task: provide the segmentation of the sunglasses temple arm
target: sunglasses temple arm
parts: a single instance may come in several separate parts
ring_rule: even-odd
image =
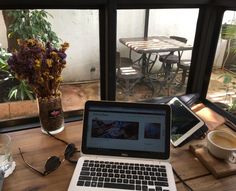
[[[49,132],[47,130],[47,134],[56,139],[66,144],[67,146],[69,143],[63,140],[56,137]]]
[[[20,148],[18,148],[20,152],[20,154],[22,158],[22,159],[28,167],[29,167],[36,172],[42,175],[43,176],[45,176],[45,173],[43,173],[37,170],[27,162],[25,160],[23,156],[22,152]]]

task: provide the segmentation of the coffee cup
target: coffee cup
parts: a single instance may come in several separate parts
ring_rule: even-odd
[[[216,131],[211,131],[207,136],[207,147],[210,153],[217,158],[226,160],[232,163],[236,163],[236,136],[229,132],[228,132],[221,130],[214,130]]]

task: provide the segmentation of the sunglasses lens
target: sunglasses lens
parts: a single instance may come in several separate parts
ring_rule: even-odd
[[[47,161],[45,165],[45,172],[47,172],[47,174],[55,170],[59,167],[61,163],[60,158],[56,156],[51,156],[53,157],[50,157]]]
[[[76,152],[76,148],[74,144],[70,143],[72,144],[68,144],[65,150],[64,156],[66,160],[67,160],[72,157],[72,155]]]

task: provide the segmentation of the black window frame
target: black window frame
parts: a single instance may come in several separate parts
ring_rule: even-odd
[[[236,119],[235,117],[217,107],[206,99],[206,95],[210,79],[211,72],[219,35],[223,14],[225,10],[236,10],[236,3],[232,0],[66,0],[68,1],[60,0],[55,1],[41,0],[42,1],[23,0],[19,1],[15,0],[0,1],[0,10],[9,9],[99,9],[99,24],[100,58],[100,82],[101,100],[115,100],[116,87],[115,66],[116,44],[116,37],[117,9],[146,9],[175,8],[199,8],[199,14],[197,23],[193,50],[192,53],[192,62],[190,70],[189,81],[186,92],[187,94],[192,93],[198,93],[202,101],[211,107],[225,117],[227,117],[235,123]],[[0,133],[2,128],[3,123],[0,123]],[[15,124],[11,122],[10,124]]]

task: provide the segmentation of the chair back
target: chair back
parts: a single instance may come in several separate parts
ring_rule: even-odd
[[[174,39],[181,42],[186,43],[187,43],[187,39],[183,37],[175,36],[170,36],[171,39]]]
[[[181,42],[183,43],[187,43],[187,39],[183,37],[177,36],[170,36],[170,38]],[[178,51],[179,61],[181,59],[183,52],[184,51]]]

